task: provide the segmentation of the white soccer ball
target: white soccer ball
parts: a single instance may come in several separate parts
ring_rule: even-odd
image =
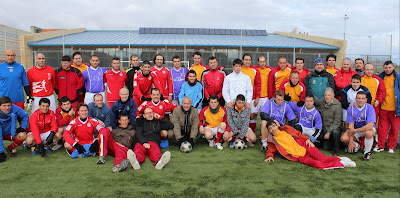
[[[234,148],[238,150],[241,150],[245,148],[245,144],[243,140],[237,139],[239,140],[235,140],[234,144]]]
[[[191,152],[192,148],[192,146],[188,141],[184,141],[180,146],[180,150],[185,153],[187,153]]]

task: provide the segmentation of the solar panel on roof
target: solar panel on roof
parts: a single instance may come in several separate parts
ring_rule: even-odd
[[[167,33],[167,29],[169,28],[160,28],[160,33],[162,34],[166,34]]]
[[[139,34],[143,34],[144,33],[144,29],[143,28],[139,28]]]
[[[156,28],[150,28],[150,33],[152,34],[156,33]]]
[[[198,32],[198,34],[204,35],[205,33],[204,29],[199,29]]]
[[[209,35],[210,33],[210,29],[204,29],[204,33],[205,35]]]
[[[191,28],[187,28],[186,30],[186,34],[193,34],[193,29]]]
[[[224,29],[220,29],[220,33],[221,35],[225,35],[226,34]]]

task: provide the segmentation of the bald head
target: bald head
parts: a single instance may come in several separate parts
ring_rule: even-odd
[[[191,98],[187,97],[184,97],[182,100],[182,106],[185,111],[189,111],[191,106],[192,106],[192,103]]]
[[[129,91],[128,89],[124,87],[125,88],[121,88],[119,92],[119,96],[120,96],[122,102],[124,102],[128,100],[129,98]]]
[[[37,65],[37,67],[42,68],[45,66],[45,58],[44,54],[40,53],[38,53],[35,60]]]
[[[4,56],[5,58],[6,63],[11,65],[12,64],[15,62],[16,55],[15,51],[11,49],[7,49],[5,52]]]
[[[365,65],[364,70],[364,74],[369,77],[373,75],[374,73],[374,65],[369,63]]]

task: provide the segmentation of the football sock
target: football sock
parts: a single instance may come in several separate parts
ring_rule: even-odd
[[[256,129],[256,123],[257,125],[256,121],[257,122],[256,120],[250,120],[249,122],[249,126],[253,131],[254,133]]]
[[[230,137],[228,141],[229,142],[234,142],[234,138],[232,137]]]
[[[217,133],[217,137],[215,141],[217,143],[219,143],[223,135],[223,131],[221,134],[220,130],[219,132],[220,128]]]
[[[244,137],[243,140],[245,142],[250,142],[248,138],[246,137]]]
[[[364,139],[365,149],[364,154],[370,152],[372,148],[373,142],[373,138],[368,139],[366,138]]]
[[[12,144],[7,147],[11,150],[13,150],[14,149],[23,143],[23,141],[18,139],[14,139]]]

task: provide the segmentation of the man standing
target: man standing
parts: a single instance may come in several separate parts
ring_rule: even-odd
[[[324,96],[324,92],[327,87],[331,87],[334,91],[335,89],[335,83],[333,75],[327,72],[324,67],[325,67],[323,59],[319,57],[319,58],[315,59],[314,63],[315,67],[315,70],[307,75],[305,79],[304,84],[306,88],[306,93],[307,95],[311,94],[314,95],[315,99],[318,99],[323,97]]]
[[[209,69],[209,67],[205,65],[203,65],[201,61],[202,57],[201,53],[197,51],[195,52],[194,52],[192,56],[192,59],[194,62],[193,66],[192,64],[189,70],[194,70],[196,73],[197,79],[200,83],[201,82],[202,74],[205,70]]]
[[[243,63],[240,59],[235,59],[233,62],[233,72],[226,77],[224,81],[222,90],[222,94],[226,103],[227,103],[227,107],[233,108],[234,106],[234,102],[237,96],[237,95],[241,94],[245,96],[246,100],[246,109],[250,108],[251,99],[253,95],[253,88],[250,77],[242,73],[241,70]]]
[[[25,71],[24,66],[16,62],[15,61],[16,56],[15,52],[11,49],[7,49],[4,55],[6,61],[0,64],[0,96],[6,96],[11,97],[12,103],[16,105],[22,109],[24,109],[24,93],[23,91],[24,89],[27,96],[26,102],[31,104],[33,99],[32,98],[28,80],[27,75]]]
[[[204,87],[204,94],[203,107],[208,106],[208,100],[211,95],[216,95],[218,96],[218,100],[221,106],[225,106],[225,102],[222,95],[222,89],[223,85],[226,75],[223,71],[218,70],[218,61],[216,57],[213,56],[209,58],[209,65],[210,69],[205,70],[201,79]]]
[[[130,97],[129,96],[129,90],[126,88],[121,88],[119,91],[120,99],[119,99],[113,104],[111,109],[112,117],[111,125],[113,129],[117,127],[118,126],[118,122],[119,114],[124,113],[129,115],[130,122],[129,124],[134,128],[136,128],[136,119],[135,121],[136,115],[136,105],[134,100]]]
[[[160,89],[161,93],[165,99],[168,99],[168,101],[172,102],[173,90],[173,85],[172,83],[170,71],[165,67],[163,66],[164,62],[164,58],[161,54],[157,54],[154,58],[153,62],[155,65],[151,68],[151,72],[155,74],[157,79],[160,83],[162,89]]]
[[[339,69],[337,69],[335,65],[336,63],[336,55],[332,54],[329,54],[326,58],[327,66],[326,71],[334,76],[335,74]]]
[[[127,80],[126,85],[127,89],[128,87],[129,93],[129,97],[133,97],[133,89],[134,91],[133,83],[134,77],[136,73],[136,72],[140,70],[139,63],[139,57],[136,55],[132,55],[130,58],[130,68],[126,70],[128,82]]]
[[[278,61],[278,67],[277,65],[274,69],[273,68],[269,74],[268,81],[268,94],[269,98],[273,98],[276,91],[280,89],[279,88],[282,82],[290,78],[291,69],[287,67],[287,61],[286,57],[280,57]]]
[[[127,79],[126,77],[126,73],[123,71],[121,71],[120,62],[120,58],[116,57],[114,57],[111,62],[112,69],[108,70],[105,74],[104,79],[104,83],[107,83],[107,104],[108,104],[110,108],[120,97],[119,98],[119,93],[120,89],[124,87]]]
[[[28,127],[29,118],[29,114],[19,107],[13,104],[10,98],[6,96],[2,96],[0,99],[0,133],[1,131],[0,138],[0,162],[5,162],[6,156],[4,152],[3,141],[4,140],[14,141],[8,146],[7,150],[11,158],[12,157],[16,156],[16,152],[15,148],[21,144],[22,144],[26,137],[25,129]],[[20,126],[17,129],[17,120],[21,120]]]
[[[348,58],[344,58],[342,62],[342,68],[335,73],[334,78],[336,87],[338,91],[338,93],[341,93],[337,97],[340,102],[341,98],[341,95],[343,95],[343,89],[347,86],[351,84],[352,80],[352,76],[355,74],[357,74],[357,72],[352,70],[351,67],[351,60]]]
[[[364,60],[362,58],[358,58],[356,59],[355,60],[355,70],[360,76],[364,75]]]
[[[283,91],[285,94],[285,100],[287,101],[291,101],[295,103],[302,101],[304,102],[306,93],[305,89],[306,89],[303,83],[299,81],[300,75],[298,71],[293,71],[290,75],[290,79],[283,81],[279,89]]]
[[[295,67],[292,67],[293,72],[294,71],[298,71],[300,75],[300,82],[304,83],[305,78],[308,74],[308,73],[312,72],[310,70],[304,67],[304,59],[299,57],[295,59]]]
[[[375,148],[374,151],[379,152],[384,150],[385,143],[387,138],[387,145],[389,154],[394,152],[398,138],[399,127],[400,123],[400,74],[396,74],[393,63],[390,61],[386,61],[384,64],[384,71],[378,77],[382,78],[386,88],[386,96],[381,105],[381,108],[379,116],[378,130],[378,147]]]
[[[383,102],[386,96],[386,90],[385,85],[382,79],[374,74],[374,65],[370,64],[366,64],[365,67],[364,74],[361,79],[361,84],[368,88],[371,94],[372,100],[370,104],[374,106],[376,115],[376,120],[378,120],[378,117],[381,103]]]
[[[59,99],[65,96],[66,96],[70,99],[71,99],[72,106],[75,110],[77,106],[79,101],[78,94],[79,93],[84,90],[84,81],[83,77],[81,73],[77,68],[71,67],[71,58],[68,56],[63,56],[61,61],[61,65],[62,67],[57,69],[56,72],[56,84],[54,89],[57,94]]]
[[[71,66],[78,69],[81,73],[89,68],[89,66],[82,61],[82,56],[80,52],[74,52],[72,56],[73,64]],[[84,91],[82,91],[78,93],[79,101],[79,103],[83,103],[85,98]]]
[[[156,75],[152,72],[150,72],[151,68],[150,66],[150,62],[148,60],[144,60],[142,64],[141,70],[136,73],[134,77],[133,85],[134,89],[133,94],[133,98],[135,101],[137,107],[138,107],[145,101],[151,100],[150,98],[151,90],[153,86],[161,90],[161,86],[159,81],[156,79]]]
[[[173,104],[178,105],[179,101],[179,95],[181,88],[182,84],[185,82],[185,78],[188,71],[189,70],[185,67],[182,67],[181,65],[181,61],[179,56],[174,56],[172,59],[173,65],[175,66],[169,70],[171,74],[173,86],[173,101],[172,99]]]
[[[104,75],[107,70],[107,69],[98,66],[100,62],[98,56],[96,55],[92,55],[90,61],[91,66],[87,69],[82,72],[82,73],[84,80],[86,91],[84,103],[88,104],[92,102],[93,102],[93,97],[98,93],[102,95],[105,97],[104,91],[105,91],[104,79]]]
[[[55,71],[52,67],[45,65],[45,57],[42,53],[38,53],[36,57],[36,61],[37,65],[28,70],[27,75],[28,80],[30,89],[33,97],[33,103],[32,112],[35,112],[39,107],[39,102],[41,98],[48,98],[50,101],[50,108],[54,113],[56,110],[56,104],[54,94],[54,89],[56,81],[56,76]]]
[[[88,115],[89,117],[97,119],[102,125],[102,127],[111,127],[112,118],[112,114],[111,109],[109,106],[104,103],[104,100],[103,95],[99,94],[96,94],[94,97],[94,102],[92,102],[88,104],[89,110]]]

